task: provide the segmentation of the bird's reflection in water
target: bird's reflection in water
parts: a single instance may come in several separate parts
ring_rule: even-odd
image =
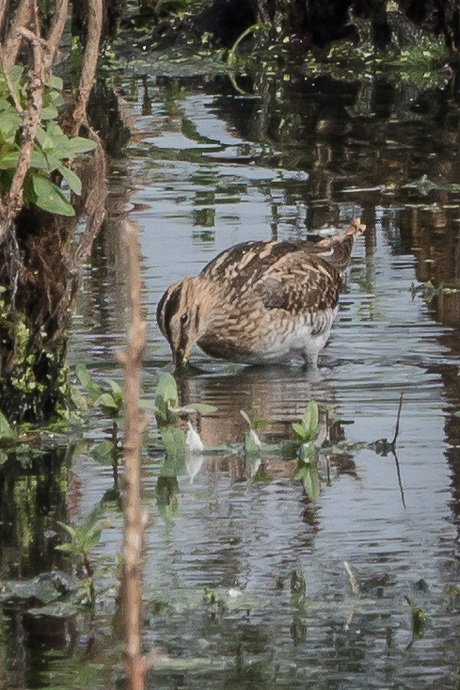
[[[292,434],[291,424],[301,418],[308,402],[315,399],[319,405],[334,405],[334,391],[328,383],[319,376],[319,372],[290,367],[240,367],[235,371],[227,373],[205,373],[198,376],[181,376],[176,378],[181,405],[196,403],[206,403],[214,406],[217,410],[210,415],[200,416],[195,422],[205,447],[213,447],[228,443],[242,442],[248,424],[240,413],[243,409],[251,420],[265,420],[269,423],[260,428],[258,433],[264,442],[289,438]]]
[[[344,430],[335,413],[334,388],[315,370],[307,370],[291,367],[244,367],[228,373],[204,373],[177,377],[180,405],[199,403],[208,403],[216,408],[212,414],[194,416],[192,421],[206,449],[217,448],[227,444],[234,446],[242,443],[249,426],[241,413],[243,409],[252,421],[262,423],[257,425],[257,432],[263,444],[280,444],[280,452],[247,454],[220,454],[213,457],[204,457],[201,453],[189,454],[187,460],[187,471],[192,481],[201,471],[226,471],[234,481],[243,481],[256,477],[260,479],[265,476],[269,480],[294,477],[298,468],[298,458],[289,449],[289,440],[296,438],[291,425],[302,418],[307,404],[313,399],[319,404],[320,412],[316,446],[332,447],[344,438]],[[337,472],[355,474],[354,464],[348,454],[334,454],[332,450],[321,454],[320,471],[327,482]]]

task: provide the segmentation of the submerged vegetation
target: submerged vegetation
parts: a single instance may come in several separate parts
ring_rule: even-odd
[[[148,374],[154,371],[148,401],[138,401],[144,340],[139,337],[119,359],[136,390],[95,364],[93,353],[74,369],[67,364],[68,337],[84,271],[90,276],[108,229],[130,201],[139,168],[114,162],[111,182],[119,185],[106,209],[106,146],[120,150],[129,121],[136,136],[129,153],[139,161],[148,149],[148,184],[166,174],[165,158],[179,164],[163,189],[174,201],[173,219],[190,201],[195,247],[212,249],[223,206],[263,190],[274,237],[286,225],[296,234],[339,222],[360,204],[379,231],[366,238],[366,258],[359,272],[357,304],[345,295],[344,322],[361,319],[363,341],[385,309],[374,281],[383,272],[374,251],[384,228],[400,271],[411,259],[417,282],[405,284],[397,299],[420,296],[449,328],[458,318],[458,256],[441,276],[440,266],[453,243],[460,204],[456,166],[458,10],[450,1],[438,17],[429,3],[421,2],[414,18],[412,2],[326,3],[317,16],[312,2],[143,1],[139,7],[89,2],[88,14],[74,6],[70,37],[65,2],[52,9],[31,0],[0,9],[2,73],[0,77],[0,462],[0,655],[9,669],[0,668],[0,687],[116,687],[124,676],[144,678],[153,661],[156,685],[188,684],[187,673],[209,674],[211,685],[272,687],[275,679],[292,688],[319,677],[330,656],[335,658],[334,677],[350,677],[383,662],[386,681],[397,673],[388,666],[412,668],[411,649],[430,632],[432,609],[458,613],[458,585],[403,563],[399,582],[391,568],[400,561],[399,534],[386,534],[398,520],[408,532],[417,521],[407,510],[420,488],[406,496],[396,449],[403,398],[393,401],[393,392],[409,388],[409,398],[418,399],[419,371],[447,380],[442,406],[456,410],[447,418],[445,436],[452,440],[452,486],[456,487],[458,396],[452,364],[425,352],[400,375],[407,352],[388,353],[371,340],[366,351],[395,375],[374,388],[395,412],[396,428],[392,440],[374,438],[375,407],[361,371],[360,342],[344,388],[355,395],[360,441],[346,437],[347,420],[326,381],[291,391],[289,375],[275,392],[274,418],[260,418],[257,405],[268,389],[254,386],[254,397],[233,391],[254,372],[193,372],[183,379],[164,372],[164,360],[149,357]],[[357,533],[344,540],[349,560],[334,561],[335,524],[324,553],[313,549],[324,504],[337,499],[338,478],[345,475],[365,495],[368,477],[354,459],[366,457],[387,492],[389,475],[397,488],[393,504],[373,507],[367,542]],[[214,93],[206,79],[199,82],[200,93],[213,93],[211,112],[228,136],[222,145],[186,112],[187,77],[205,73],[227,75]],[[192,148],[168,152],[160,165],[156,139],[164,119]],[[118,272],[116,289],[126,292],[125,247],[115,241],[104,257]],[[98,275],[99,311],[109,313],[114,285]],[[158,82],[165,98],[152,109],[149,77],[167,74],[175,78]],[[417,128],[427,111],[436,130],[427,151]],[[121,649],[119,600],[123,598],[124,625],[135,637]],[[40,667],[39,678],[13,677],[15,665],[28,670],[27,663]],[[219,410],[219,392],[227,385],[236,410]],[[424,440],[425,400],[411,418]],[[145,337],[140,305],[141,275],[137,276],[137,329]],[[122,299],[117,305],[117,334],[124,329],[126,306]],[[13,650],[27,639],[31,648],[17,664]],[[140,587],[144,561],[151,570],[142,597]],[[445,570],[447,535],[437,547]],[[344,491],[339,521],[346,520],[348,496]],[[106,349],[107,323],[95,325]],[[345,354],[334,352],[331,366],[342,366]],[[215,396],[205,396],[199,382],[204,379]],[[155,256],[142,280],[162,262]],[[328,575],[319,583],[312,562]],[[198,158],[208,146],[215,158]],[[238,166],[247,165],[247,185]],[[150,121],[152,138],[141,129]],[[157,520],[149,525],[146,508]]]

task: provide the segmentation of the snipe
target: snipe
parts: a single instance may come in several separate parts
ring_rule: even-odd
[[[316,364],[318,354],[325,345],[338,309],[338,301],[342,283],[341,271],[347,266],[355,238],[365,230],[359,218],[353,220],[346,230],[334,236],[315,243],[306,241],[248,241],[227,249],[206,265],[198,276],[184,278],[168,288],[158,304],[157,320],[161,330],[171,346],[174,364],[179,367],[188,361],[192,347],[196,342],[204,352],[212,356],[243,363],[262,364],[288,362],[294,359],[302,359],[311,364]]]

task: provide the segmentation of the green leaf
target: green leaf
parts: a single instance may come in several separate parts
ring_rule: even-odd
[[[41,149],[46,152],[54,152],[54,145],[53,141],[51,137],[46,130],[41,127],[39,127],[37,131],[36,137],[36,141],[37,141]]]
[[[99,406],[102,412],[106,415],[112,419],[117,418],[123,406],[123,400],[116,401],[113,396],[109,393],[104,393],[100,396],[93,402],[94,406]]]
[[[76,173],[72,170],[64,165],[60,164],[57,166],[57,170],[59,171],[71,190],[77,195],[81,195],[82,187],[82,183],[80,179]]]
[[[2,113],[0,119],[0,133],[3,140],[7,143],[14,143],[16,135],[16,133],[21,125],[21,119],[18,113],[13,109],[12,109]]]
[[[44,170],[51,171],[52,169],[50,165],[50,157],[46,155],[41,151],[34,149],[31,155],[31,168],[34,168]]]
[[[17,117],[20,119],[18,114],[15,108],[9,101],[2,97],[0,97],[0,111],[9,111],[13,113],[16,113]],[[1,85],[1,80],[0,83]]]
[[[79,527],[79,531],[83,534],[90,532],[95,529],[102,529],[102,527],[108,523],[105,522],[101,523],[100,519],[104,509],[101,504],[97,504],[88,514],[86,514],[80,523]]]
[[[95,400],[94,405],[96,406],[113,408],[118,410],[118,405],[111,393],[103,393],[100,397]]]
[[[110,464],[113,462],[114,446],[113,441],[106,440],[97,444],[97,445],[92,452],[92,455],[97,462],[101,464]]]
[[[87,400],[85,396],[74,386],[69,386],[69,394],[71,402],[77,410],[86,411],[88,408]]]
[[[260,453],[260,441],[257,435],[253,429],[248,430],[250,431],[245,432],[244,441],[244,451],[246,456],[252,456]]]
[[[74,156],[78,154],[85,153],[95,149],[97,145],[93,140],[87,138],[79,137],[75,137],[70,139],[69,140],[68,145],[71,152],[70,157]]]
[[[316,437],[318,432],[319,412],[318,404],[312,400],[307,404],[302,421],[307,431],[308,435],[307,440],[314,440]]]
[[[46,129],[47,133],[52,139],[55,144],[55,146],[57,142],[68,142],[69,138],[63,131],[59,125],[55,121],[51,121],[47,123]]]
[[[168,371],[162,374],[159,380],[156,391],[155,403],[157,423],[161,426],[171,421],[175,418],[170,409],[172,407],[177,407],[178,403],[178,394],[176,382],[174,378]]]
[[[139,403],[139,408],[141,409],[154,410],[156,415],[159,411],[158,409],[155,405],[155,402],[151,400],[140,400]]]
[[[252,424],[250,419],[246,412],[244,410],[240,410],[240,413],[241,415],[245,420],[248,424],[250,428],[252,428]]]
[[[53,75],[52,75],[47,85],[51,88],[60,91],[64,90],[63,89],[63,79],[60,77]]]
[[[0,156],[0,169],[5,170],[12,169],[16,169],[19,156],[19,151],[8,151],[8,152]]]
[[[59,109],[60,107],[66,103],[66,102],[61,92],[55,90],[51,90],[53,91],[50,91],[48,96],[50,101],[52,105]]]
[[[293,440],[282,440],[280,446],[281,456],[283,460],[291,460],[296,458],[298,453],[298,442]]]
[[[315,462],[307,464],[300,460],[297,468],[294,474],[294,479],[301,481],[303,485],[306,494],[311,501],[314,501],[318,499],[320,492],[320,483],[318,470]]]
[[[35,203],[38,207],[48,212],[56,214],[70,217],[75,215],[75,210],[56,185],[55,185],[41,175],[32,173],[33,188],[36,196]]]
[[[81,363],[76,365],[75,370],[77,376],[81,384],[85,389],[91,401],[93,402],[101,395],[102,391],[99,385],[94,381],[89,372],[86,365]]]
[[[195,411],[199,413],[204,415],[212,413],[217,411],[216,407],[212,405],[204,403],[191,403],[180,408],[186,411]]]
[[[12,428],[4,415],[0,411],[0,439],[17,439],[17,434]]]
[[[8,454],[3,451],[0,450],[0,466],[2,466],[8,459]]]
[[[99,544],[101,538],[102,530],[99,526],[97,529],[87,534],[82,542],[82,546],[86,552],[90,551],[93,548]]]
[[[76,529],[65,523],[57,520],[57,524],[63,529],[64,529],[74,540],[77,534],[77,529]]]
[[[24,72],[24,67],[20,65],[16,64],[12,66],[11,66],[9,70],[9,75],[11,80],[14,85],[18,85],[21,79]]]
[[[114,397],[118,397],[123,398],[124,393],[123,389],[118,382],[115,381],[110,379],[107,379],[107,383],[110,387],[114,396]]]
[[[73,554],[78,554],[80,553],[80,549],[73,543],[62,543],[64,544],[57,545],[56,544],[55,549],[64,553]]]
[[[54,104],[50,104],[42,108],[41,117],[42,121],[51,120],[55,120],[58,116],[58,111]]]
[[[292,422],[292,427],[296,435],[299,440],[303,441],[307,440],[308,434],[308,432],[303,423],[294,422],[293,424]]]
[[[255,430],[260,429],[262,429],[268,426],[273,423],[273,421],[268,419],[256,419],[258,420],[253,420],[252,425],[252,426]]]

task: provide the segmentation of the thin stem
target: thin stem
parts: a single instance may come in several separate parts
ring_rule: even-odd
[[[396,441],[399,433],[399,429],[400,419],[403,402],[404,393],[402,391],[400,395],[400,396],[398,409],[394,436],[392,441],[390,445],[393,449],[395,447]]]
[[[134,225],[127,223],[127,230],[126,234],[129,259],[129,280],[131,311],[131,322],[128,333],[127,350],[119,356],[124,368],[125,394],[124,464],[125,468],[123,561],[122,602],[125,644],[125,668],[129,690],[143,690],[145,686],[145,665],[142,655],[142,551],[144,529],[147,522],[147,513],[140,505],[141,479],[140,468],[141,436],[146,420],[141,417],[139,409],[140,387],[140,376],[142,365],[142,358],[146,342],[146,324],[141,315],[141,279],[137,230]]]

